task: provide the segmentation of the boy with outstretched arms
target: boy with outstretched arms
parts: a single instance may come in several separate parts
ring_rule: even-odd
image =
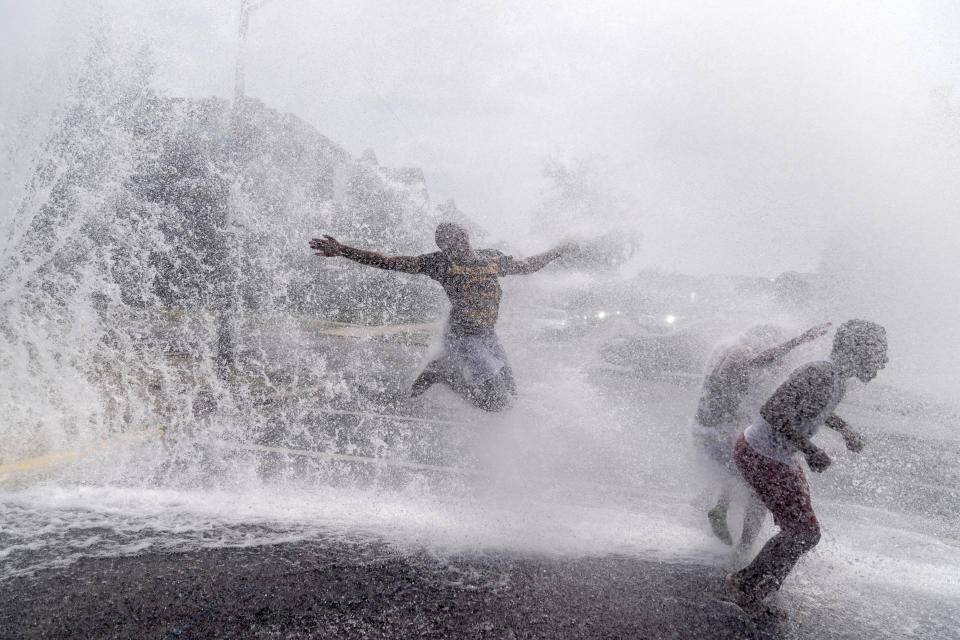
[[[750,613],[760,612],[764,598],[778,589],[803,553],[813,548],[820,539],[820,527],[812,508],[808,485],[799,461],[801,453],[812,471],[823,472],[831,463],[829,456],[810,441],[822,424],[840,432],[849,451],[859,452],[863,446],[861,436],[833,412],[845,394],[846,381],[852,376],[869,383],[887,363],[886,332],[882,326],[865,320],[849,320],[837,328],[830,360],[809,363],[795,370],[762,407],[760,417],[738,438],[735,448],[735,461],[740,472],[771,512],[781,531],[768,541],[748,567],[726,576],[726,585],[737,603]]]
[[[496,412],[507,407],[516,395],[516,387],[507,357],[494,332],[502,293],[498,279],[508,275],[534,273],[562,255],[576,250],[576,244],[568,243],[521,261],[492,249],[472,249],[466,229],[454,223],[442,223],[436,228],[435,239],[440,251],[416,256],[389,256],[344,245],[329,235],[311,240],[310,245],[321,256],[329,257],[342,256],[362,264],[388,270],[425,275],[441,284],[451,304],[451,309],[443,341],[443,354],[429,364],[412,385],[411,396],[420,395],[435,383],[444,383],[482,409]]]
[[[775,344],[783,340],[783,331],[775,325],[758,325],[750,328],[741,338],[737,344],[724,349],[705,378],[699,402],[694,430],[694,439],[707,456],[720,465],[725,473],[716,505],[708,511],[708,520],[715,535],[727,544],[733,544],[727,523],[727,514],[734,483],[740,477],[734,459],[734,446],[737,438],[750,421],[758,405],[747,401],[748,396],[755,395],[765,373],[769,373],[778,367],[792,350],[825,334],[830,326],[828,323],[810,329],[795,338]],[[751,491],[747,503],[739,546],[741,550],[749,549],[759,531],[765,511],[760,499]]]

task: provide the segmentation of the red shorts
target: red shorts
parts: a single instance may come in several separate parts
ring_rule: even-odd
[[[809,489],[805,476],[802,470],[766,457],[752,449],[741,433],[735,444],[734,455],[736,464],[743,477],[753,488],[766,506],[773,515],[775,523],[784,531],[796,534],[819,534],[820,530],[819,524],[812,508]]]

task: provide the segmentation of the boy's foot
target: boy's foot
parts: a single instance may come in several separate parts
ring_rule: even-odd
[[[438,379],[436,373],[429,371],[423,371],[418,377],[411,386],[410,393],[411,398],[417,397],[425,392],[434,384],[438,382]]]
[[[733,600],[744,612],[753,617],[762,616],[769,613],[769,608],[751,594],[742,590],[734,573],[726,574],[725,581],[726,588]]]
[[[708,511],[708,517],[713,533],[724,543],[732,546],[733,542],[727,524],[726,516],[727,514],[726,509],[719,507],[715,507]]]

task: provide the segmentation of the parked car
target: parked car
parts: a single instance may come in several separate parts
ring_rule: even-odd
[[[647,323],[647,327],[633,333],[617,335],[602,345],[599,354],[604,362],[631,370],[639,376],[649,378],[681,375],[697,377],[701,375],[713,343],[712,333],[704,322],[686,322],[672,315],[667,315],[657,321]]]

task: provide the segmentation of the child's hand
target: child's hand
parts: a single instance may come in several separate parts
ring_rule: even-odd
[[[832,462],[826,452],[820,449],[817,449],[806,455],[806,459],[811,470],[817,472],[821,472],[828,468]]]
[[[843,436],[845,443],[847,449],[852,452],[859,453],[864,448],[864,441],[860,434],[852,430],[848,429],[843,432]]]

